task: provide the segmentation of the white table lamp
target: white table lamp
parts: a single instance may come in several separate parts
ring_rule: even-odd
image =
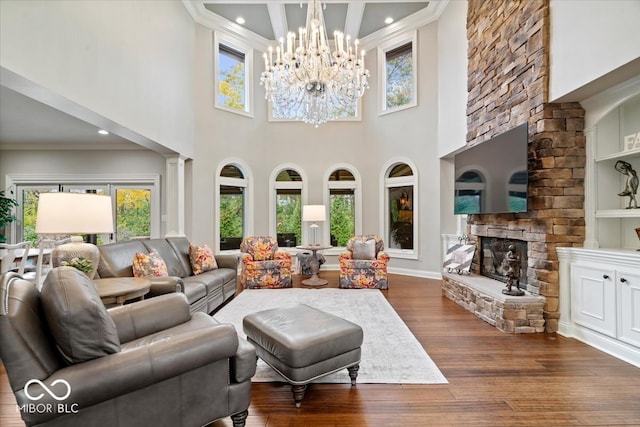
[[[312,233],[312,240],[311,245],[318,245],[317,240],[317,232],[318,224],[315,222],[322,222],[326,220],[326,207],[323,205],[304,205],[302,213],[302,220],[305,222],[313,222],[310,226]]]
[[[113,233],[114,229],[111,197],[89,193],[76,193],[60,192],[58,193],[40,193],[39,198],[36,225],[36,234],[59,234],[72,235],[71,242],[57,247],[51,254],[54,267],[59,265],[64,261],[68,262],[72,259],[83,257],[91,262],[92,271],[86,273],[89,278],[93,278],[97,269],[99,261],[99,250],[94,244],[84,243],[83,238],[78,234],[98,234]]]

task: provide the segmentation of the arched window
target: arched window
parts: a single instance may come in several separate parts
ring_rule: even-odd
[[[455,186],[454,214],[474,214],[481,213],[485,202],[486,186],[486,180],[482,174],[475,170],[469,170],[464,172],[456,179]]]
[[[385,216],[384,221],[386,246],[390,252],[397,252],[396,256],[412,258],[417,257],[417,248],[413,245],[417,240],[417,188],[417,178],[415,170],[409,163],[401,162],[395,162],[386,169],[385,180]]]
[[[278,241],[278,246],[283,248],[290,247],[294,247],[302,244],[302,207],[304,203],[303,197],[304,189],[304,179],[298,167],[291,165],[282,165],[272,173],[271,182],[272,189],[271,194],[273,195],[270,204],[270,224],[270,230],[274,231]]]
[[[236,163],[226,163],[221,168],[218,175],[218,185],[217,222],[219,251],[238,250],[243,239],[247,234],[247,219],[248,205],[247,207],[248,180],[242,166]]]
[[[325,196],[325,204],[329,204],[329,212],[327,232],[324,239],[333,246],[339,248],[345,247],[349,238],[356,234],[361,234],[361,202],[360,177],[356,170],[349,165],[340,165],[332,169],[327,178],[327,192]]]

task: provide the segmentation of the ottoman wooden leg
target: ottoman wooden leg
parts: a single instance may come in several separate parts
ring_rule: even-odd
[[[301,401],[303,400],[307,385],[292,385],[292,390],[296,407],[299,408],[301,405]]]
[[[349,375],[351,379],[351,385],[354,386],[356,385],[356,380],[358,373],[359,368],[359,364],[357,364],[348,368]]]
[[[244,427],[248,416],[248,410],[246,410],[239,413],[232,415],[231,416],[232,421],[233,423],[233,427]]]

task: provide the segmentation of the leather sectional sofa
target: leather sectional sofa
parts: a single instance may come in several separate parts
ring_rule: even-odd
[[[237,293],[237,280],[238,260],[235,255],[215,255],[218,268],[194,276],[189,257],[189,240],[184,237],[170,237],[166,238],[132,240],[98,246],[100,253],[100,260],[97,273],[100,278],[121,277],[133,277],[133,256],[138,252],[147,254],[154,249],[162,258],[167,266],[169,277],[146,277],[152,281],[150,292],[146,297],[151,297],[176,291],[178,285],[187,298],[191,312],[201,311],[209,314]]]

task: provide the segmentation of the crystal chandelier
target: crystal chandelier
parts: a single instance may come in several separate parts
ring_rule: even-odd
[[[282,37],[275,51],[272,47],[264,54],[265,68],[260,80],[266,91],[265,98],[270,101],[274,117],[301,120],[316,125],[345,116],[345,113],[356,111],[358,99],[363,95],[368,86],[369,71],[365,68],[364,60],[365,52],[358,53],[358,39],[351,45],[349,36],[337,31],[334,34],[334,53],[329,47],[321,4],[316,0],[310,0],[307,10],[306,28],[300,28],[296,40],[296,33],[290,31],[287,35],[286,46]]]

